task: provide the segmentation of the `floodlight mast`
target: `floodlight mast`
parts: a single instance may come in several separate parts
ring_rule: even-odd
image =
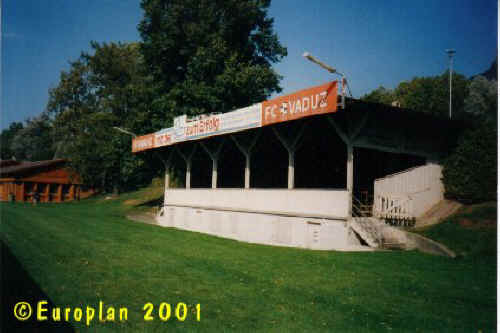
[[[138,136],[137,135],[131,132],[119,127],[115,126],[113,126],[114,129],[120,132],[133,136],[134,138]]]
[[[122,133],[127,134],[133,137],[133,138],[137,138],[138,136],[136,134],[122,128],[115,126],[112,127],[112,128]],[[159,158],[165,166],[167,169],[168,167],[168,162],[164,160],[162,156],[154,150],[153,149],[153,154]]]
[[[453,56],[456,52],[456,50],[452,49],[447,49],[444,51],[448,54],[449,58],[449,116],[450,120],[452,116],[452,72],[453,60]]]
[[[324,63],[318,59],[316,58],[308,52],[304,52],[303,57],[312,62],[318,65],[329,72],[333,74],[337,74],[341,76],[342,77],[341,98],[341,107],[345,109],[345,90],[347,83],[347,81],[344,74],[339,72],[334,68]]]

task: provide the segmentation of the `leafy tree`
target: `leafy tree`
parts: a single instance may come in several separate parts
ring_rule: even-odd
[[[380,103],[390,105],[396,100],[395,94],[393,90],[380,86],[380,87],[374,90],[368,94],[364,95],[361,99],[368,102]]]
[[[46,113],[42,113],[40,116],[26,120],[26,126],[18,130],[12,139],[10,144],[10,148],[17,160],[26,160],[35,161],[52,159],[55,151],[53,143],[52,132],[52,126]]]
[[[363,100],[381,103],[390,105],[394,101],[398,101],[401,107],[421,112],[429,113],[443,117],[449,115],[449,72],[447,71],[441,75],[430,77],[416,77],[407,82],[402,82],[393,90],[380,87],[368,94],[362,97]],[[468,81],[462,74],[453,73],[453,91],[452,96],[453,114],[455,118],[463,116],[464,112],[464,101],[468,91]]]
[[[143,40],[141,49],[149,69],[162,92],[154,103],[155,107],[165,110],[169,118],[181,114],[193,115],[212,112],[223,112],[264,100],[272,93],[282,91],[278,84],[281,78],[270,66],[287,55],[287,49],[282,46],[273,30],[273,19],[267,17],[267,10],[271,0],[216,0],[142,0],[141,5],[145,15],[138,28]]]
[[[491,81],[482,76],[476,76],[472,81],[469,88],[469,94],[465,100],[465,112],[471,114],[496,120],[498,108],[497,107],[498,89],[498,85],[496,81]]]
[[[469,93],[465,101],[464,109],[466,113],[473,116],[468,123],[470,127],[463,135],[459,142],[457,147],[444,163],[443,172],[443,180],[446,196],[467,203],[472,203],[491,200],[495,200],[497,195],[497,139],[498,135],[497,126],[497,109],[498,90],[496,81],[490,81],[482,76],[475,76],[469,86]]]
[[[3,130],[0,134],[0,155],[2,160],[10,159],[15,156],[13,151],[11,148],[11,144],[12,140],[18,132],[24,128],[22,122],[14,122],[9,125],[9,128]]]
[[[86,184],[108,191],[113,190],[118,191],[144,183],[155,175],[155,163],[145,163],[152,168],[141,167],[145,159],[151,159],[148,155],[136,156],[131,153],[131,138],[113,130],[114,126],[126,128],[132,132],[143,133],[151,132],[158,125],[153,122],[161,117],[152,113],[149,107],[153,91],[151,77],[146,74],[144,63],[137,44],[108,43],[100,44],[91,42],[93,54],[83,52],[78,60],[72,62],[69,72],[62,72],[58,86],[50,90],[47,109],[52,118],[54,126],[54,134],[57,144],[57,156],[69,158],[72,166],[82,177]]]
[[[497,195],[497,132],[496,123],[485,121],[479,127],[471,129],[464,133],[456,149],[444,163],[443,172],[443,181],[445,188],[445,197],[467,203],[474,203],[496,199]]]

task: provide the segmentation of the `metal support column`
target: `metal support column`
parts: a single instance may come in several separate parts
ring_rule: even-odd
[[[344,143],[346,144],[347,150],[347,173],[346,186],[348,193],[349,197],[348,208],[348,217],[352,217],[353,184],[353,171],[354,149],[354,143],[358,137],[364,127],[368,121],[369,113],[365,113],[361,121],[356,127],[351,129],[347,131],[343,130],[340,125],[336,123],[336,122],[332,116],[326,117]],[[351,126],[347,126],[348,128]]]
[[[225,141],[223,137],[220,142],[218,144],[215,150],[211,150],[208,146],[208,145],[203,142],[200,142],[200,144],[204,150],[205,150],[212,160],[212,186],[210,186],[214,189],[217,188],[218,163],[219,158],[221,150]]]
[[[242,143],[237,140],[236,136],[232,135],[230,136],[231,138],[235,143],[237,147],[242,153],[245,157],[245,189],[249,189],[250,187],[250,183],[251,161],[251,154],[254,147],[261,133],[261,130],[258,130],[253,137],[249,145],[247,146],[243,145]]]
[[[294,159],[295,154],[295,150],[289,150],[288,153],[288,157],[289,161],[288,166],[288,188],[290,189],[294,188],[294,171],[295,157]]]
[[[352,210],[353,188],[353,154],[353,148],[352,144],[348,144],[347,147],[347,174],[346,185],[349,197],[348,204],[348,217],[352,217]]]
[[[218,164],[218,159],[212,159],[212,183],[211,185],[212,189],[218,188],[217,187],[217,177],[218,167],[217,162]]]
[[[160,154],[162,153],[157,154],[162,161],[164,165],[165,169],[165,189],[171,188],[170,187],[170,175],[171,163],[173,156],[174,152],[175,151],[171,150],[166,154],[168,154],[167,159],[163,159]]]
[[[176,150],[179,154],[184,160],[186,164],[186,179],[185,181],[186,189],[190,189],[191,187],[191,176],[192,158],[195,152],[196,152],[197,146],[196,144],[193,144],[191,151],[188,155],[184,154],[177,146]]]
[[[165,189],[171,188],[170,187],[170,167],[168,166],[165,171]]]
[[[294,156],[298,145],[297,145],[304,131],[306,123],[303,123],[298,133],[294,139],[289,141],[280,133],[276,127],[272,127],[273,132],[286,149],[288,152],[289,161],[288,170],[288,189],[294,189],[294,168],[295,160]]]
[[[191,187],[190,180],[191,182],[191,174],[192,160],[190,159],[186,161],[187,166],[186,167],[186,174],[185,183],[186,189],[190,189]]]

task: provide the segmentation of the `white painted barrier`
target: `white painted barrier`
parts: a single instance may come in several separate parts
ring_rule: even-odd
[[[381,217],[412,218],[421,216],[434,205],[440,202],[444,197],[444,188],[441,180],[442,176],[442,166],[435,164],[429,164],[422,166],[413,168],[375,180],[374,185],[374,216]]]
[[[157,219],[159,225],[200,232],[251,243],[329,250],[346,250],[359,248],[359,243],[347,224],[348,192],[343,190],[233,189],[166,189],[165,194],[165,205]]]
[[[294,216],[326,217],[336,219],[343,219],[347,218],[348,212],[348,192],[344,190],[288,189],[243,189],[239,188],[233,189],[170,189],[165,190],[165,204],[169,205],[226,210],[262,213],[280,214]]]

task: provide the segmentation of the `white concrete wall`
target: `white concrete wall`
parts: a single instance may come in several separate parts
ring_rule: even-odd
[[[296,247],[323,250],[347,250],[359,248],[359,243],[349,230],[346,220],[337,220],[283,216],[266,214],[213,210],[174,206],[165,206],[162,215],[157,217],[158,224],[167,227],[175,227],[181,229],[200,232],[231,239],[252,243],[281,246]]]
[[[166,189],[165,194],[165,204],[177,206],[186,206],[202,208],[216,208],[228,210],[247,211],[258,213],[270,213],[296,215],[302,216],[306,215],[315,217],[346,218],[348,215],[348,192],[345,190],[282,189]]]
[[[437,164],[430,163],[423,166],[413,168],[375,180],[374,187],[374,199],[375,201],[382,196],[408,196],[411,198],[412,214],[415,217],[419,217],[434,205],[440,202],[444,197],[444,187],[441,180],[442,176],[442,167]],[[377,206],[377,202],[375,202],[375,209]]]
[[[359,243],[347,226],[348,193],[344,190],[304,190],[270,189],[167,189],[165,193],[165,206],[161,215],[156,218],[159,225],[200,232],[251,243],[328,250],[347,250],[359,247]]]

